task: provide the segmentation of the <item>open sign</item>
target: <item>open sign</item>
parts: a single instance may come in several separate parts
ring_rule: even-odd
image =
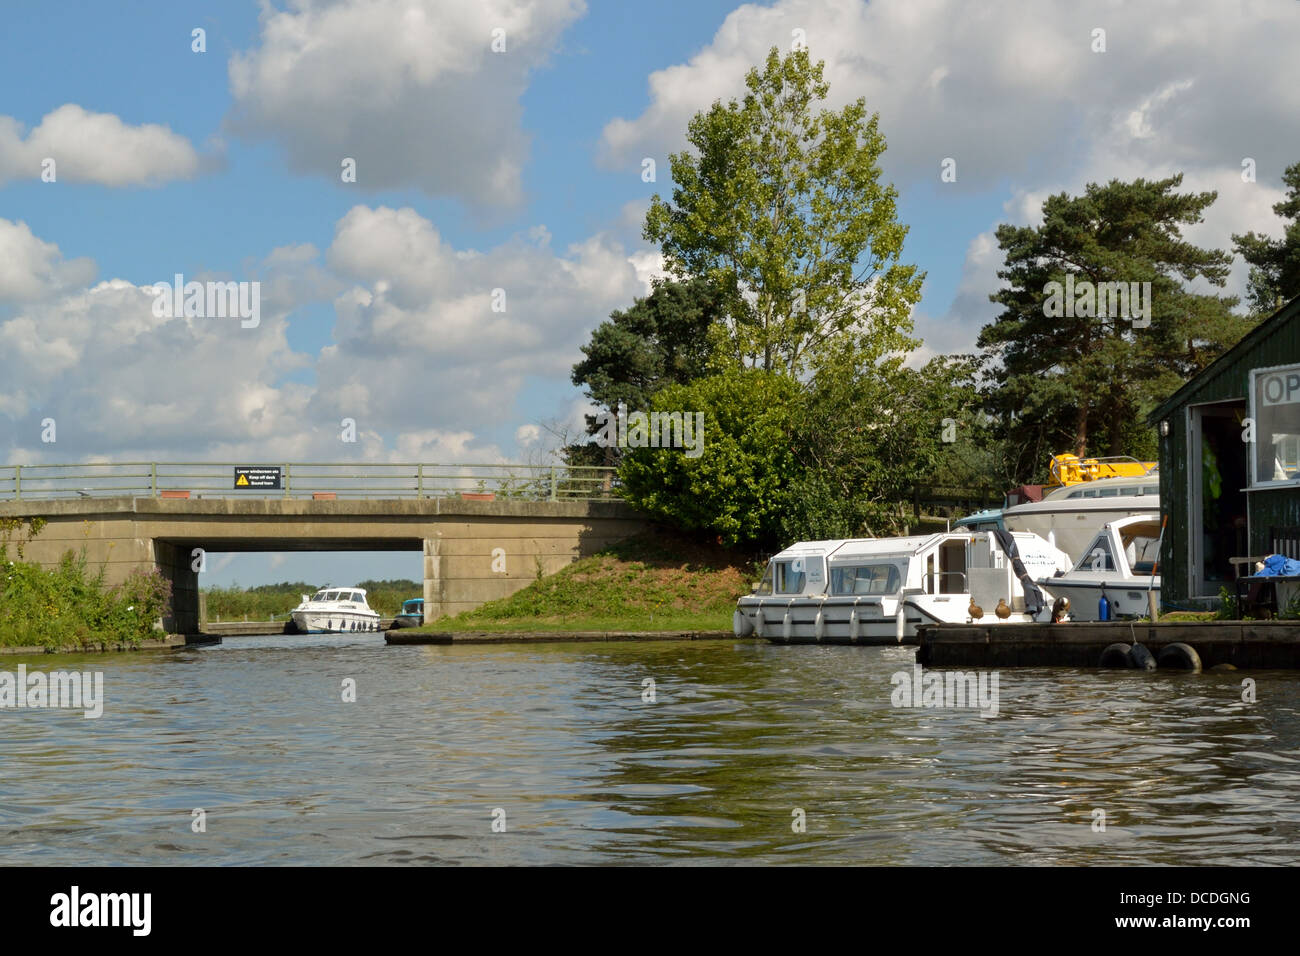
[[[1300,403],[1300,366],[1261,373],[1257,381],[1258,394],[1263,407],[1287,404]]]

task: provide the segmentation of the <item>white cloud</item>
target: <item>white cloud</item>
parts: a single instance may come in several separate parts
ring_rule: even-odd
[[[93,279],[96,268],[91,260],[84,258],[65,260],[55,244],[42,241],[33,235],[26,223],[0,219],[0,303],[26,301],[49,296],[69,287],[83,286]]]
[[[289,10],[264,9],[258,46],[231,58],[228,72],[235,105],[231,126],[243,137],[273,139],[284,148],[290,169],[339,182],[343,158],[357,160],[357,186],[369,190],[414,186],[431,195],[454,195],[481,206],[512,206],[522,199],[521,171],[528,153],[528,139],[522,130],[520,98],[532,72],[546,63],[565,28],[586,10],[582,0],[340,0],[294,0]],[[505,52],[492,52],[493,30],[504,30]]]
[[[45,159],[54,159],[56,182],[87,182],[110,186],[155,185],[171,180],[190,178],[199,171],[200,158],[188,140],[161,124],[127,125],[115,114],[92,113],[75,104],[66,104],[47,114],[25,138],[22,124],[11,116],[0,116],[0,184],[13,179],[41,179]]]
[[[313,406],[337,415],[368,416],[398,430],[433,428],[454,432],[506,420],[527,377],[565,379],[587,334],[615,308],[627,306],[645,288],[633,256],[602,232],[558,253],[519,236],[485,252],[452,248],[430,222],[411,209],[357,206],[341,218],[326,258],[333,273],[354,283],[335,300],[337,344],[323,351],[317,363],[318,376],[332,387],[317,394]]]
[[[615,308],[625,306],[644,290],[637,265],[620,244],[601,233],[559,252],[540,244],[537,230],[484,251],[455,248],[414,210],[357,206],[339,220],[333,242],[323,255],[310,244],[281,246],[249,269],[264,286],[261,325],[245,330],[237,319],[155,318],[151,287],[116,278],[87,287],[69,286],[65,272],[94,271],[93,264],[67,265],[55,245],[39,240],[24,228],[0,219],[0,249],[13,247],[40,266],[0,274],[26,297],[0,316],[0,414],[14,420],[16,439],[8,458],[22,460],[148,459],[499,462],[513,457],[482,436],[486,429],[518,425],[515,399],[532,378],[566,381],[585,336]],[[332,298],[336,314],[334,342],[312,355],[291,350],[286,337],[295,308]],[[48,415],[58,423],[58,443],[42,445],[39,421]],[[357,443],[341,442],[343,418],[356,420]],[[492,290],[505,290],[505,311],[494,313]],[[315,385],[285,379],[304,371],[315,373]],[[521,444],[536,443],[535,426],[520,429]]]
[[[824,60],[832,108],[864,96],[869,110],[878,111],[889,148],[882,160],[885,177],[901,187],[1005,195],[1005,221],[1033,225],[1041,221],[1041,201],[1058,192],[1080,193],[1087,182],[1159,178],[1183,171],[1183,191],[1219,190],[1203,224],[1187,228],[1185,238],[1202,245],[1230,250],[1230,234],[1254,230],[1276,234],[1280,224],[1271,211],[1283,167],[1300,159],[1292,118],[1300,112],[1300,63],[1292,53],[1300,5],[1284,2],[1193,0],[1079,5],[1067,0],[982,5],[953,0],[780,0],[770,6],[743,5],[729,14],[709,44],[684,63],[667,66],[649,76],[649,104],[638,116],[611,119],[602,132],[599,161],[608,168],[637,165],[643,155],[660,158],[685,147],[689,118],[717,99],[742,98],[745,72],[762,63],[772,45],[788,51],[793,28],[804,29],[813,60]],[[1000,286],[995,273],[1002,261],[991,226],[970,242],[957,291],[945,312],[915,316],[926,354],[971,349],[980,328],[998,314],[988,295]],[[1244,156],[1258,161],[1260,183],[1243,184],[1239,177]],[[940,162],[948,156],[957,160],[957,183],[939,185]],[[1247,268],[1238,260],[1226,291],[1240,294]],[[1092,52],[1092,29],[1106,29],[1107,52]]]
[[[638,117],[611,119],[602,133],[600,157],[606,167],[620,167],[683,149],[688,119],[715,100],[743,97],[745,73],[764,59],[772,45],[788,51],[793,27],[805,30],[812,58],[825,61],[831,107],[864,96],[869,110],[878,111],[889,148],[883,159],[886,174],[896,182],[937,181],[943,157],[958,160],[957,189],[982,189],[1011,180],[1030,187],[1058,179],[1100,157],[1132,153],[1141,163],[1164,163],[1180,168],[1237,165],[1246,154],[1277,168],[1296,159],[1292,118],[1300,112],[1300,63],[1293,54],[1297,14],[1295,3],[1248,0],[1164,0],[1141,4],[1117,2],[1082,5],[1066,0],[986,5],[954,0],[781,0],[769,7],[746,4],[730,13],[710,43],[688,61],[650,74],[650,103]],[[1091,30],[1101,24],[1107,30],[1107,53],[1093,53]]]

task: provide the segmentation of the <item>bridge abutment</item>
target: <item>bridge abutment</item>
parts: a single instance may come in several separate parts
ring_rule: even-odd
[[[26,559],[52,567],[66,551],[84,549],[91,569],[103,565],[106,585],[122,583],[134,568],[156,568],[172,582],[173,606],[163,625],[172,633],[196,633],[200,623],[199,575],[192,568],[194,547],[209,552],[343,551],[421,550],[426,621],[457,614],[512,594],[539,578],[649,527],[649,520],[619,501],[483,501],[454,498],[325,500],[236,498],[169,499],[151,498],[65,498],[0,502],[0,517],[45,517],[48,525],[27,547]],[[357,580],[367,577],[365,568],[357,568]]]

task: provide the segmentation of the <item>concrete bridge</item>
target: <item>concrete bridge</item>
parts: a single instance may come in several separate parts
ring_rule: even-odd
[[[107,584],[121,583],[133,568],[157,567],[172,583],[173,608],[163,624],[169,632],[190,633],[198,631],[198,574],[194,568],[194,548],[210,552],[300,551],[417,551],[423,554],[426,619],[458,613],[513,593],[538,578],[648,527],[648,521],[619,500],[534,500],[444,497],[331,499],[224,497],[165,497],[160,492],[157,497],[116,495],[0,500],[0,517],[45,518],[48,524],[25,550],[25,559],[53,566],[67,550],[85,551],[91,567],[104,565]],[[368,577],[365,568],[357,568],[357,579]]]

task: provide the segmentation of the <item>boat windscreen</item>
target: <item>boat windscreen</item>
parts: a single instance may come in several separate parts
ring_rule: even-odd
[[[320,600],[327,601],[334,601],[338,600],[338,591],[329,591],[324,593],[324,595]]]
[[[1117,570],[1116,564],[1112,553],[1110,539],[1108,534],[1102,533],[1097,536],[1078,562],[1075,569],[1079,571],[1096,571],[1113,572]]]

